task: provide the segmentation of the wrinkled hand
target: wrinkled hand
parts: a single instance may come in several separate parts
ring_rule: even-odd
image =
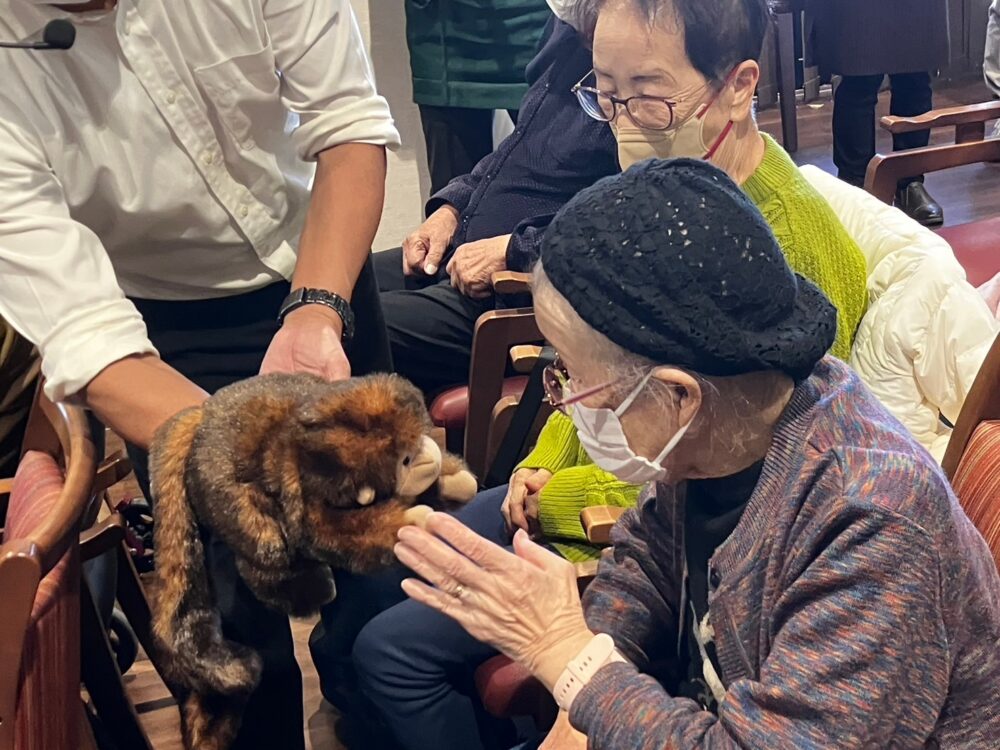
[[[260,374],[279,373],[310,373],[332,381],[347,379],[351,374],[351,368],[341,342],[342,320],[336,312],[320,305],[312,304],[297,309],[288,314],[281,328],[274,337],[267,351],[260,370]]]
[[[436,274],[442,259],[459,225],[459,212],[453,207],[446,204],[433,213],[418,229],[405,238],[402,244],[403,256],[403,270],[405,275],[410,276],[420,273],[432,276]]]
[[[548,470],[523,468],[513,473],[508,486],[508,491],[501,508],[508,530],[512,533],[519,528],[534,536],[541,531],[538,524],[540,495],[542,489],[553,476]]]
[[[454,619],[474,638],[491,645],[526,668],[551,690],[568,663],[588,644],[593,635],[586,624],[572,564],[532,542],[522,530],[514,535],[514,554],[484,539],[447,514],[436,512],[427,517],[425,528],[405,527],[398,532],[399,543],[394,547],[397,558],[433,586],[414,579],[403,581],[402,588],[410,597]]]
[[[552,728],[538,750],[587,750],[587,736],[573,728],[569,721],[569,717],[567,711],[560,711]]]
[[[506,266],[506,254],[511,235],[504,235],[465,244],[457,248],[446,269],[451,279],[451,284],[466,296],[473,298],[487,298],[492,292],[492,277],[494,273],[505,270]]]

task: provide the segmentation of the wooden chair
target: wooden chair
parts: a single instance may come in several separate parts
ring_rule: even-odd
[[[476,477],[483,477],[490,462],[488,446],[494,406],[504,398],[521,394],[527,379],[524,375],[506,376],[510,349],[516,345],[541,342],[542,337],[535,321],[533,308],[527,307],[491,311],[481,315],[475,326],[468,384],[450,388],[436,397],[430,407],[430,415],[435,425],[445,429],[447,447],[454,452],[462,454]],[[502,271],[493,277],[493,287],[499,295],[529,293],[529,275]]]
[[[75,750],[80,746],[93,747],[93,739],[85,722],[80,695],[80,624],[81,578],[78,540],[82,521],[92,501],[96,456],[84,413],[78,408],[54,404],[40,397],[30,422],[24,452],[13,481],[5,484],[10,492],[0,552],[0,598],[5,612],[0,621],[0,750]]]
[[[879,121],[882,128],[893,134],[898,134],[942,127],[955,127],[955,143],[896,152],[885,155],[876,155],[868,166],[865,187],[872,195],[891,205],[894,199],[898,181],[905,178],[965,165],[1000,161],[1000,139],[985,139],[985,122],[1000,117],[1000,100],[979,104],[934,110],[916,117],[884,117]],[[973,286],[979,286],[1000,272],[1000,215],[984,220],[940,229],[938,233],[948,241]]]
[[[994,343],[975,380],[956,423],[942,466],[967,514],[985,538],[1000,568],[1000,335]]]

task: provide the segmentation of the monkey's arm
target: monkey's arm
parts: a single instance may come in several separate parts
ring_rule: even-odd
[[[435,485],[418,497],[418,502],[425,502],[433,505],[436,499],[447,503],[463,504],[469,502],[476,494],[478,490],[478,482],[462,459],[448,452],[442,452],[441,473]]]

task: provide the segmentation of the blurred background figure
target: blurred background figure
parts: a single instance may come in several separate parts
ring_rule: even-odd
[[[920,115],[932,109],[931,75],[947,63],[949,54],[948,3],[935,0],[809,0],[809,7],[815,15],[815,52],[823,77],[838,73],[842,78],[835,94],[833,126],[833,154],[840,178],[857,186],[863,186],[867,165],[875,153],[875,110],[879,91],[886,75],[890,76],[891,92],[890,114],[902,116]],[[942,207],[927,193],[922,176],[899,182],[896,204],[914,219],[927,226],[940,225],[944,219]],[[894,135],[893,150],[901,150],[926,146],[929,141],[929,131]]]
[[[468,174],[479,161],[493,150],[493,120],[495,110],[507,110],[516,123],[518,106],[528,87],[525,78],[525,68],[532,59],[549,15],[546,0],[405,0],[407,36],[412,72],[414,100],[419,107],[427,151],[432,194],[436,193],[455,177]]]

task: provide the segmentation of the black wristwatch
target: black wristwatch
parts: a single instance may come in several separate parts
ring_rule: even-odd
[[[343,324],[342,340],[349,341],[353,338],[355,327],[354,315],[349,303],[342,297],[335,293],[319,289],[300,288],[294,290],[286,297],[281,306],[278,316],[278,323],[282,323],[289,313],[307,304],[321,304],[332,309],[341,317]]]

